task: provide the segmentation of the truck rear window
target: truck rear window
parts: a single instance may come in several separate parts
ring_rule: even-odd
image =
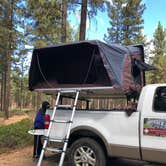
[[[166,112],[166,87],[158,87],[155,93],[153,107],[155,111],[160,112]]]

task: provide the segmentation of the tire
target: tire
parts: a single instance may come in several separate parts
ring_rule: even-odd
[[[98,143],[94,140],[90,138],[84,137],[85,138],[81,138],[74,142],[70,147],[68,153],[68,161],[70,166],[106,166],[106,157],[104,152],[102,148],[99,143]]]

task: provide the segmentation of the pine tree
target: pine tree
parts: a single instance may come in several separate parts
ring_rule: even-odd
[[[60,30],[60,26],[59,22],[61,21],[60,12],[60,4],[59,4],[55,1],[51,1],[35,0],[37,1],[32,0],[28,0],[28,12],[27,16],[29,20],[29,27],[27,30],[28,35],[29,33],[30,40],[33,46],[40,47],[48,45],[52,45],[59,41],[60,35],[59,35],[61,31]]]
[[[89,1],[85,0],[82,0],[81,10],[81,14],[80,27],[79,39],[81,40],[85,40],[86,34],[86,27],[87,13],[87,2]]]
[[[122,11],[124,17],[123,22],[123,26],[124,40],[124,44],[128,45],[129,44],[133,44],[133,41],[140,35],[140,31],[143,29],[143,25],[142,25],[144,21],[143,22],[142,16],[145,9],[145,4],[141,4],[141,1],[143,0],[127,0],[127,4],[124,7]]]
[[[113,3],[113,5],[109,3],[107,3],[107,7],[108,15],[110,19],[109,24],[110,22],[111,27],[109,28],[108,29],[108,36],[105,35],[104,39],[107,41],[111,42],[112,43],[121,43],[123,39],[123,19],[122,12],[123,6],[122,8],[123,4],[124,6],[125,0],[114,0]]]
[[[144,42],[145,39],[143,35],[142,34],[143,25],[142,25],[144,21],[142,18],[143,13],[145,9],[145,4],[141,4],[142,0],[134,0],[136,1],[130,0],[114,0],[112,6],[107,5],[108,9],[108,12],[110,19],[111,28],[108,29],[108,36],[105,37],[105,40],[110,40],[111,42],[125,44],[125,45],[134,44],[140,42]]]
[[[13,25],[14,7],[15,1],[13,0],[9,0],[11,1],[4,1],[2,2],[0,7],[1,9],[1,18],[0,23],[1,21],[0,36],[2,37],[0,42],[1,44],[2,67],[2,69],[1,73],[2,77],[1,84],[1,110],[5,112],[5,115],[7,119],[9,116],[9,110],[10,92],[10,80],[11,62],[11,57],[14,45],[13,46],[13,42],[14,36],[13,38],[14,32]]]
[[[0,44],[1,64],[1,92],[1,110],[5,112],[5,115],[7,119],[9,115],[9,108],[11,96],[10,94],[11,84],[10,85],[11,79],[11,67],[13,66],[14,58],[15,60],[15,55],[19,54],[20,50],[25,45],[24,38],[23,34],[22,33],[23,29],[22,24],[24,21],[25,1],[23,0],[3,0],[0,6],[1,11],[0,14]]]
[[[156,29],[153,37],[154,37],[153,41],[154,49],[152,52],[152,55],[153,53],[154,57],[152,57],[152,64],[158,69],[152,72],[151,71],[150,83],[165,83],[166,81],[166,67],[165,69],[166,61],[166,32],[160,22],[159,22],[157,27]]]
[[[65,0],[62,0],[62,6],[61,4],[62,8],[61,6],[62,12],[62,27],[61,30],[62,28],[61,35],[61,41],[62,43],[66,43],[67,35],[67,4]]]
[[[31,43],[36,47],[40,47],[48,45],[53,45],[57,43],[64,42],[65,42],[71,39],[71,29],[69,23],[68,25],[67,16],[67,1],[63,0],[61,4],[60,1],[49,1],[37,0],[35,1],[31,0],[27,0],[28,2],[28,16],[29,22],[28,35],[29,33]]]
[[[163,26],[162,26],[160,22],[158,22],[158,25],[156,29],[153,37],[154,37],[153,43],[154,45],[154,50],[153,54],[154,52],[156,56],[165,56],[166,54],[166,31]]]
[[[86,38],[86,24],[87,18],[88,16],[90,20],[91,19],[96,15],[98,10],[99,10],[103,11],[104,9],[104,1],[102,0],[81,0],[83,1],[77,0],[70,0],[69,2],[69,6],[70,10],[76,10],[74,9],[81,6],[81,14],[80,25],[79,36],[79,40],[85,40]]]

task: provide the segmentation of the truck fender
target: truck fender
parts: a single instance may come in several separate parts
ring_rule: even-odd
[[[71,130],[71,134],[70,135],[68,147],[70,147],[73,142],[78,139],[84,137],[89,137],[94,139],[95,141],[96,139],[96,142],[100,143],[100,144],[104,150],[107,156],[108,155],[110,156],[111,154],[108,142],[109,141],[105,141],[108,140],[96,129],[92,127],[86,126],[79,126],[77,127],[76,127]]]

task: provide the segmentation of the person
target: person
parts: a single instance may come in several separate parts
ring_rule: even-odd
[[[34,121],[34,129],[44,129],[44,124],[45,118],[46,108],[47,110],[50,106],[50,105],[47,101],[43,101],[45,102],[42,102],[42,106],[37,113]],[[41,139],[42,135],[35,135],[34,138],[34,147],[33,156],[34,158],[38,158],[40,155],[42,148],[42,144]]]

